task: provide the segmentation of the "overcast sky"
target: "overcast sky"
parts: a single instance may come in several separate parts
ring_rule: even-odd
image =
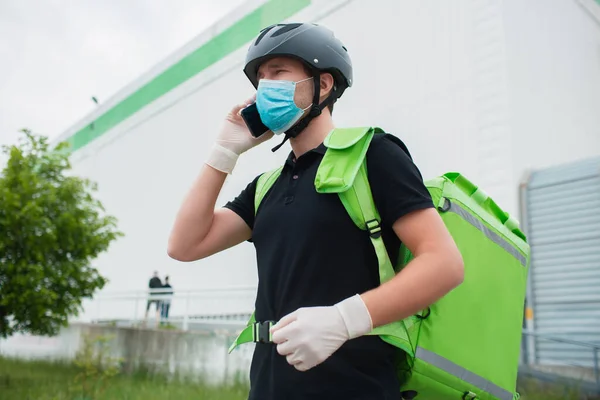
[[[95,96],[101,101],[109,97],[174,51],[186,43],[244,1],[238,0],[0,0],[0,144],[16,143],[19,129],[27,127],[38,133],[52,137],[61,133],[96,107],[90,97]],[[0,165],[4,165],[5,159],[0,153]]]

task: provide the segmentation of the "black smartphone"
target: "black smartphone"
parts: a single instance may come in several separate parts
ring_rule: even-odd
[[[252,103],[252,104],[242,109],[240,114],[248,127],[250,132],[253,136],[257,138],[268,131],[270,129],[264,125],[260,117],[259,113],[257,109],[256,103]]]

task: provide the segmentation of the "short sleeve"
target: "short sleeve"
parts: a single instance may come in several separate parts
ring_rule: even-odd
[[[389,134],[375,135],[367,154],[367,167],[370,184],[375,204],[380,214],[384,226],[390,227],[401,217],[416,210],[434,207],[430,194],[425,185],[421,174],[408,153],[403,148],[403,142]]]
[[[225,204],[224,207],[230,209],[241,217],[252,230],[253,228],[255,216],[254,209],[254,200],[258,175],[254,180],[247,185],[247,187],[242,190],[237,197]]]

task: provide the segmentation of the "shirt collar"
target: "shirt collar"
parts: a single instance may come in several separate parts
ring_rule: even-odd
[[[325,143],[322,143],[318,146],[310,150],[302,156],[305,156],[310,153],[314,153],[322,155],[325,155],[327,148],[324,144]],[[294,154],[291,150],[286,161],[286,164],[293,165],[295,164],[296,159]]]

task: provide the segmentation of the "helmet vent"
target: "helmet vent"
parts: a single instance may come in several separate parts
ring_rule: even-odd
[[[273,33],[271,37],[276,37],[281,35],[285,33],[295,29],[301,26],[303,24],[299,23],[290,23],[292,24],[287,24],[283,26],[283,27],[279,29],[274,33]]]
[[[259,44],[260,42],[268,32],[272,30],[276,25],[272,25],[262,30],[260,34],[257,38],[254,44],[255,46]]]

